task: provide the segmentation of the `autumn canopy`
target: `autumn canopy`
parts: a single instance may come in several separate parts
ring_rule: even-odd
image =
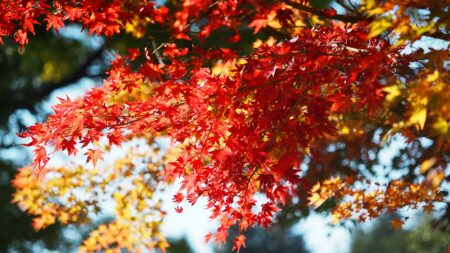
[[[237,225],[240,231],[233,244],[238,251],[245,243],[245,230],[252,226],[270,226],[277,214],[279,219],[296,220],[308,213],[309,208],[330,212],[334,223],[350,219],[363,221],[408,207],[429,211],[439,206],[444,219],[450,216],[447,193],[449,181],[450,145],[449,33],[450,19],[448,0],[364,0],[360,1],[254,0],[199,0],[158,2],[127,0],[64,0],[54,1],[20,0],[1,0],[0,5],[0,35],[3,43],[15,43],[25,52],[35,33],[35,27],[44,26],[48,32],[58,32],[65,26],[79,24],[91,36],[106,36],[106,42],[123,33],[140,42],[139,47],[128,47],[125,54],[116,52],[103,83],[79,98],[62,97],[47,120],[19,134],[34,150],[34,160],[30,167],[23,168],[13,183],[17,189],[14,200],[23,209],[35,216],[34,227],[39,230],[56,222],[64,224],[83,224],[91,222],[92,214],[102,212],[101,200],[109,199],[115,202],[116,220],[102,225],[85,240],[81,250],[91,252],[103,249],[119,249],[166,248],[167,244],[159,229],[165,213],[155,194],[164,185],[179,181],[179,190],[172,200],[178,204],[175,211],[182,212],[183,205],[195,204],[199,198],[206,199],[211,218],[219,221],[218,230],[205,236],[220,244],[225,241],[230,227]],[[87,163],[60,167],[51,166],[51,159],[61,152],[73,156],[82,154]],[[115,159],[103,159],[117,145],[127,154]],[[398,151],[389,148],[393,142],[404,143]],[[400,227],[404,220],[397,220],[395,225]],[[390,152],[389,159],[382,156]]]

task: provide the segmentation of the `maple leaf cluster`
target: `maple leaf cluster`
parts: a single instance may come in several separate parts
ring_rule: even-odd
[[[2,21],[0,25],[0,42],[3,43],[1,37],[6,36],[13,36],[15,42],[22,46],[28,43],[28,33],[35,34],[34,25],[45,24],[47,30],[52,28],[58,31],[64,26],[64,22],[74,22],[81,23],[84,29],[88,30],[90,35],[94,34],[101,35],[111,36],[120,32],[124,25],[130,22],[135,18],[145,19],[150,18],[155,22],[163,23],[164,17],[167,12],[165,8],[154,8],[156,3],[149,1],[116,1],[118,0],[110,1],[101,0],[89,1],[74,1],[70,0],[48,1],[24,0],[15,1],[9,0],[0,1],[0,18]]]
[[[163,132],[182,145],[181,156],[168,164],[164,172],[167,181],[182,177],[181,190],[192,205],[200,196],[207,196],[212,218],[220,218],[222,224],[216,238],[219,242],[225,239],[219,234],[238,222],[243,230],[256,223],[268,227],[279,203],[285,203],[285,198],[294,196],[301,184],[298,167],[310,143],[324,135],[333,133],[335,128],[328,119],[332,111],[343,111],[352,106],[372,108],[381,102],[379,76],[387,72],[394,63],[395,53],[390,51],[385,42],[377,39],[365,40],[363,31],[351,28],[333,28],[323,27],[311,30],[304,30],[302,35],[280,43],[273,47],[261,46],[241,64],[237,65],[233,76],[217,76],[201,65],[204,57],[225,61],[234,59],[231,51],[203,51],[199,60],[196,56],[181,58],[188,50],[169,45],[164,52],[171,62],[155,73],[155,63],[147,62],[136,73],[131,71],[124,58],[116,59],[104,87],[88,92],[82,100],[63,99],[54,108],[55,114],[50,116],[45,124],[35,125],[21,135],[32,139],[31,145],[36,146],[35,167],[43,167],[48,162],[47,145],[55,149],[51,152],[66,151],[70,155],[77,151],[76,146],[79,142],[85,146],[106,137],[111,145],[120,145],[125,139],[123,135],[127,129],[134,135]],[[117,104],[107,100],[116,97],[119,92],[134,90],[136,84],[146,82],[153,92],[146,99]],[[255,194],[263,192],[267,198],[260,212],[253,211],[256,205]],[[94,152],[87,151],[87,160],[95,160]]]
[[[404,45],[379,36],[386,31],[378,28],[385,16],[378,16],[371,1],[364,1],[359,9],[344,5],[353,14],[341,15],[333,9],[319,10],[311,7],[307,1],[195,1],[168,2],[169,8],[145,1],[52,1],[51,5],[43,1],[18,1],[16,5],[31,15],[26,23],[16,10],[4,9],[0,16],[5,22],[0,28],[4,35],[33,32],[33,24],[38,24],[40,18],[46,18],[49,27],[60,28],[63,22],[79,22],[92,33],[111,36],[123,29],[143,40],[147,23],[154,21],[166,28],[170,35],[159,47],[130,48],[127,55],[115,56],[102,87],[93,89],[78,99],[61,98],[46,122],[32,126],[19,136],[29,139],[34,149],[33,169],[39,173],[45,170],[52,156],[61,150],[72,156],[81,151],[96,168],[105,151],[95,145],[103,140],[110,146],[119,146],[135,138],[168,137],[172,142],[170,149],[178,151],[159,166],[155,182],[168,183],[181,179],[180,189],[173,199],[178,205],[175,211],[182,212],[183,203],[195,204],[199,198],[205,198],[212,218],[221,221],[217,231],[206,236],[207,241],[212,238],[219,244],[225,242],[230,227],[238,224],[240,232],[233,244],[237,250],[245,246],[244,232],[248,227],[258,225],[268,227],[277,213],[289,204],[308,205],[318,208],[328,199],[336,198],[339,202],[332,211],[335,220],[354,218],[364,220],[405,207],[417,207],[423,202],[429,211],[435,202],[444,201],[440,186],[445,176],[446,154],[449,148],[448,72],[448,56],[442,51],[403,53]],[[439,143],[439,148],[418,159],[413,169],[422,164],[425,169],[412,180],[400,179],[371,191],[372,182],[365,179],[358,164],[371,164],[373,153],[378,153],[385,141],[399,132],[411,143],[418,143],[422,133]],[[15,200],[34,215],[41,215],[36,222],[36,229],[54,223],[58,213],[36,213],[22,195],[27,186],[21,182],[32,173],[25,169],[14,182],[20,190]],[[99,242],[111,228],[130,232],[130,224],[115,223],[100,230],[88,244],[88,249],[105,248],[114,242]],[[151,197],[152,187],[147,195],[113,196],[125,211]],[[232,30],[223,46],[211,46],[207,41],[222,29]],[[253,33],[252,51],[246,52],[238,46],[245,31]],[[404,40],[412,39],[410,32],[399,28],[394,35]],[[130,238],[121,247],[132,249],[138,242]],[[409,69],[411,63],[422,65],[422,72]],[[14,37],[17,43],[24,46],[27,37]],[[135,223],[127,214],[119,212],[118,216]],[[119,175],[130,179],[132,171]],[[431,27],[427,34],[441,30]],[[416,144],[417,154],[425,153]],[[374,145],[376,138],[383,140]],[[50,22],[48,17],[57,19]]]
[[[420,204],[425,212],[430,212],[433,208],[433,203],[442,201],[443,197],[437,188],[417,183],[413,184],[403,180],[392,180],[388,185],[372,184],[366,180],[364,188],[352,187],[348,186],[364,180],[352,178],[343,178],[335,177],[324,181],[315,185],[311,190],[311,195],[309,199],[311,205],[317,208],[331,198],[345,199],[341,202],[332,210],[332,221],[336,223],[344,219],[352,218],[356,218],[360,223],[387,212],[392,212],[397,210],[402,207],[409,206],[418,209]]]

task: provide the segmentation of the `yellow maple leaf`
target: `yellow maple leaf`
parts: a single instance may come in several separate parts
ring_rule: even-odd
[[[399,97],[401,95],[401,91],[399,86],[397,85],[391,85],[393,86],[388,86],[384,88],[383,87],[383,91],[387,92],[388,93],[385,98],[387,102],[391,103],[395,101],[397,97]]]
[[[418,125],[420,130],[424,129],[425,124],[427,116],[427,109],[424,107],[420,107],[415,109],[409,119],[409,122],[413,124],[417,124]]]
[[[309,205],[314,207],[315,209],[321,206],[327,199],[327,198],[317,193],[313,193],[308,199],[309,201]]]
[[[428,82],[432,82],[436,81],[439,77],[439,71],[435,70],[432,74],[428,75],[426,81]]]
[[[429,159],[428,159],[423,162],[422,163],[420,170],[420,173],[424,174],[425,173],[436,163],[437,159],[434,157]]]
[[[382,18],[372,22],[370,26],[370,30],[369,37],[373,38],[381,34],[391,27],[392,25],[392,21],[386,18]]]

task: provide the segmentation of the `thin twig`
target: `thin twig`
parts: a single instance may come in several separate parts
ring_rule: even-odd
[[[159,64],[159,65],[163,66],[165,65],[160,54],[158,50],[156,50],[157,46],[155,41],[153,38],[151,41],[152,45],[152,49],[153,48],[155,53],[154,54]]]
[[[173,42],[174,40],[173,38],[168,41],[163,43],[162,43],[157,47],[153,50],[151,54],[156,54],[160,49],[168,44]],[[192,18],[181,30],[181,32],[183,32],[196,22],[196,18]],[[215,1],[209,5],[207,9],[208,11],[213,7],[219,3],[221,1]]]

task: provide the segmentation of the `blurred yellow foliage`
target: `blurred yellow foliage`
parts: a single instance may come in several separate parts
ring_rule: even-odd
[[[145,249],[152,249],[157,248],[163,251],[169,245],[159,229],[165,213],[161,208],[160,200],[155,198],[155,194],[158,190],[158,186],[162,181],[160,170],[165,162],[165,156],[150,138],[151,145],[132,144],[124,157],[116,160],[112,166],[98,166],[94,169],[86,169],[78,166],[74,167],[69,166],[65,167],[49,168],[44,178],[37,179],[30,168],[23,168],[12,182],[17,189],[13,201],[23,210],[34,216],[33,225],[36,230],[40,230],[58,221],[63,224],[73,224],[80,225],[92,223],[92,214],[103,213],[110,210],[105,206],[115,205],[115,218],[112,222],[98,226],[83,243],[80,252],[95,252],[106,249],[110,252],[119,252],[123,249],[135,252]],[[102,203],[102,199],[108,203]]]

